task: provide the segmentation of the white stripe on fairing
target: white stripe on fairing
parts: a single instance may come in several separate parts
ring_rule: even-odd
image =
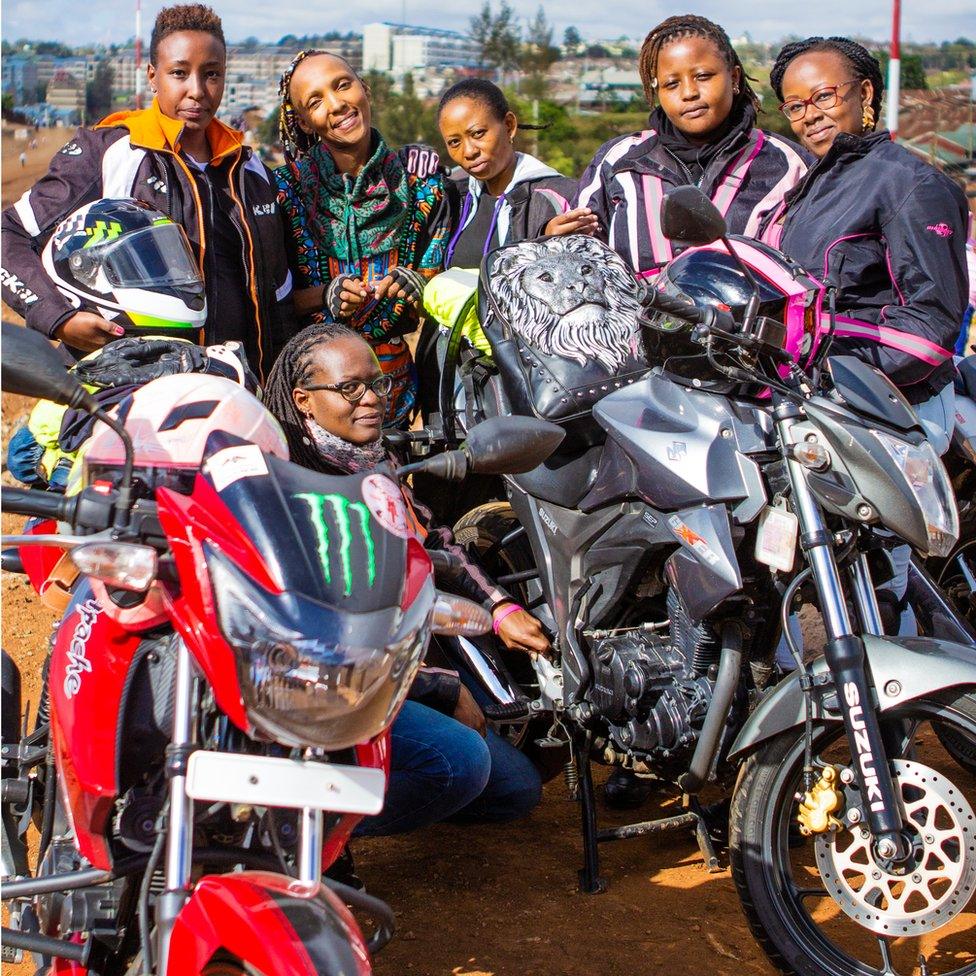
[[[14,205],[14,209],[21,221],[24,227],[32,237],[36,237],[40,235],[40,230],[36,217],[30,204],[30,198],[31,190],[27,190]]]
[[[629,262],[633,268],[637,268],[639,259],[638,234],[639,213],[637,199],[636,175],[632,172],[620,173],[618,179],[622,188],[626,202],[626,209],[624,217],[627,227],[629,250],[630,248]],[[611,247],[615,250],[618,249],[611,243]]]
[[[252,154],[247,160],[243,168],[246,171],[254,172],[261,176],[264,181],[270,185],[270,181],[267,169],[257,156]]]
[[[744,231],[744,236],[756,237],[761,223],[767,213],[777,207],[785,194],[796,185],[807,171],[807,165],[795,150],[784,140],[772,135],[767,135],[767,141],[775,145],[787,159],[787,172],[759,202],[752,211]]]
[[[102,160],[102,184],[101,193],[104,198],[123,198],[133,196],[136,179],[140,167],[147,154],[146,150],[132,146],[130,136],[127,135],[107,148]]]
[[[291,271],[289,270],[283,285],[276,290],[276,300],[280,302],[290,294],[293,287],[293,283]]]

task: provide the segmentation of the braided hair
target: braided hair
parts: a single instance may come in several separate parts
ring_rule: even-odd
[[[362,339],[361,335],[341,323],[325,322],[309,326],[292,337],[285,345],[270,372],[264,392],[264,405],[281,424],[288,443],[290,458],[293,462],[314,470],[325,470],[323,459],[306,431],[305,419],[294,402],[293,391],[311,380],[314,356],[318,348],[344,338]]]
[[[291,162],[307,154],[321,140],[317,134],[305,132],[300,125],[297,110],[292,102],[290,89],[293,76],[297,68],[303,61],[316,56],[327,55],[345,63],[356,79],[362,81],[352,66],[344,57],[329,51],[318,49],[309,49],[298,52],[283,73],[279,83],[278,94],[280,103],[278,133],[287,160]]]
[[[880,63],[864,46],[850,39],[836,36],[826,38],[816,36],[788,44],[780,51],[770,72],[770,84],[778,99],[782,101],[783,97],[782,90],[783,78],[788,67],[797,57],[812,52],[829,51],[841,55],[848,63],[857,81],[869,80],[874,90],[871,105],[875,119],[879,119],[885,85]]]
[[[667,18],[648,33],[641,47],[638,65],[647,103],[653,108],[656,102],[656,78],[659,53],[666,44],[688,37],[699,37],[712,41],[723,57],[730,70],[738,68],[741,76],[739,91],[732,106],[748,101],[758,113],[760,106],[759,98],[751,87],[743,65],[726,32],[721,26],[701,16],[690,14],[685,14]]]

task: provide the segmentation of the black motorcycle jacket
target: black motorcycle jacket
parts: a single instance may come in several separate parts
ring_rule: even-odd
[[[39,254],[51,233],[63,219],[85,204],[108,197],[140,199],[166,214],[185,229],[207,282],[208,316],[203,335],[204,344],[235,338],[242,340],[252,367],[264,381],[277,351],[296,329],[292,310],[291,281],[284,241],[284,225],[269,171],[242,141],[242,134],[213,119],[207,132],[213,155],[210,167],[220,167],[230,202],[226,210],[240,240],[235,262],[207,260],[214,215],[211,207],[202,199],[198,183],[180,152],[181,122],[163,115],[155,102],[146,110],[112,114],[93,129],[82,128],[54,157],[48,173],[2,214],[3,269],[0,273],[3,299],[34,328],[49,336],[77,310],[54,285],[43,268]],[[222,331],[220,302],[210,300],[218,291],[216,277],[234,275],[245,292],[253,326],[252,335],[231,336]]]
[[[877,366],[915,403],[924,401],[953,380],[952,351],[967,303],[967,273],[965,251],[968,211],[963,193],[954,182],[908,150],[891,142],[888,131],[863,137],[839,134],[827,154],[818,161],[763,228],[762,239],[778,247],[811,273],[839,287],[837,346]]]

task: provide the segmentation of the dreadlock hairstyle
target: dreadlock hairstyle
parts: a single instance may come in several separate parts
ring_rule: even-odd
[[[278,93],[280,104],[278,133],[287,159],[293,161],[307,154],[320,140],[317,134],[304,132],[299,123],[297,111],[291,100],[290,86],[293,76],[297,68],[303,61],[316,56],[327,55],[343,62],[357,80],[361,80],[352,65],[343,57],[332,52],[319,49],[310,49],[299,52],[290,63],[283,73],[279,83]]]
[[[722,55],[730,70],[738,68],[741,76],[739,90],[734,103],[749,101],[758,113],[760,106],[759,98],[749,84],[749,80],[741,61],[724,29],[717,24],[703,17],[691,14],[669,17],[649,32],[642,45],[638,61],[639,71],[648,104],[653,108],[656,102],[656,79],[658,58],[661,50],[668,43],[688,37],[700,37],[712,41]]]
[[[512,111],[502,90],[491,81],[479,78],[462,79],[446,90],[439,101],[437,114],[438,119],[448,104],[460,98],[466,98],[479,103],[486,107],[497,121],[503,122],[507,114]],[[520,129],[541,131],[549,128],[548,124],[526,124],[519,121],[518,125]]]
[[[308,435],[304,418],[294,402],[293,391],[311,380],[314,352],[320,347],[344,338],[362,339],[361,335],[345,325],[332,322],[310,325],[292,337],[283,348],[270,373],[264,391],[264,405],[281,424],[288,443],[290,458],[294,463],[315,470],[324,470],[323,459]]]
[[[885,85],[880,63],[867,49],[857,42],[847,38],[814,36],[800,41],[788,44],[780,51],[770,72],[770,84],[778,99],[782,101],[783,97],[782,90],[783,78],[790,63],[798,57],[811,52],[829,51],[841,55],[848,63],[857,81],[869,80],[874,90],[871,105],[875,119],[879,119]]]
[[[149,54],[149,63],[156,66],[158,45],[166,37],[173,33],[185,31],[198,31],[208,33],[220,41],[226,51],[226,43],[223,32],[221,19],[211,7],[199,3],[176,5],[163,8],[156,17],[151,35]]]

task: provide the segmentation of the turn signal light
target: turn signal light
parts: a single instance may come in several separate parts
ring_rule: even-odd
[[[438,635],[473,637],[487,633],[491,630],[492,618],[488,612],[476,603],[461,597],[438,592],[431,619],[431,630]]]
[[[791,456],[805,467],[817,471],[823,471],[830,467],[831,460],[830,453],[822,444],[815,442],[804,442],[792,445]]]
[[[99,580],[108,586],[138,592],[145,592],[156,578],[158,565],[157,551],[152,547],[138,544],[107,542],[93,542],[80,545],[71,550],[70,557],[81,573]]]

